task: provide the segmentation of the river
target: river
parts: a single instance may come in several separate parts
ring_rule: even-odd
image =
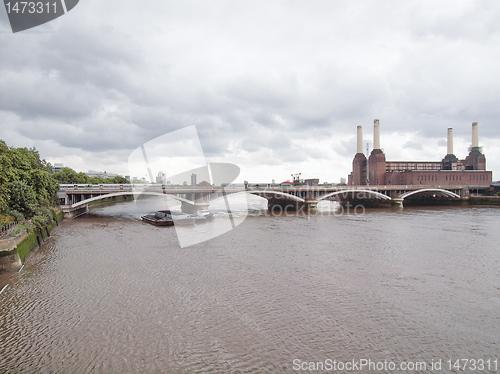
[[[132,202],[96,207],[89,214],[59,225],[42,247],[29,258],[21,272],[9,276],[9,286],[0,296],[0,372],[21,373],[237,373],[258,372],[279,373],[312,372],[328,360],[343,362],[362,360],[400,362],[426,362],[426,373],[434,363],[442,360],[442,372],[450,372],[445,360],[468,359],[500,360],[500,208],[442,207],[367,210],[364,214],[336,214],[334,203],[322,203],[320,215],[269,215],[259,197],[251,201],[251,212],[238,227],[211,240],[184,248],[180,248],[174,228],[151,226],[140,221],[141,209]]]

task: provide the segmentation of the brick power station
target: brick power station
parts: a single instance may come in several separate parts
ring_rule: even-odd
[[[440,161],[431,162],[421,161],[386,161],[386,157],[380,146],[380,128],[379,119],[374,119],[374,133],[373,150],[367,160],[363,152],[362,126],[357,126],[357,152],[353,161],[353,170],[348,179],[348,184],[356,186],[363,185],[415,185],[438,186],[469,186],[474,189],[489,187],[492,182],[492,171],[486,171],[486,160],[478,141],[478,122],[472,122],[472,145],[469,150],[468,156],[461,161],[453,154],[453,129],[449,127],[448,132],[447,155]]]

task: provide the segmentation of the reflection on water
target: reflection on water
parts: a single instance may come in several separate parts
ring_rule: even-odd
[[[163,372],[168,373],[293,372],[293,359],[310,361],[367,359],[400,361],[470,358],[499,358],[500,314],[500,263],[498,222],[500,210],[493,208],[426,208],[370,210],[363,215],[336,215],[336,203],[322,202],[321,215],[277,216],[266,213],[265,202],[257,198],[250,200],[251,213],[239,227],[209,241],[180,249],[174,229],[150,226],[139,219],[147,211],[159,209],[157,200],[146,199],[138,204],[127,202],[93,208],[92,214],[64,223],[54,230],[51,237],[28,261],[22,272],[11,276],[10,286],[0,297],[0,372]],[[214,206],[215,214],[225,214]]]

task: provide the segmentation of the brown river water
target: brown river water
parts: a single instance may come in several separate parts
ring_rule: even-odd
[[[214,239],[181,249],[174,228],[150,226],[139,219],[143,208],[128,202],[94,208],[90,214],[62,223],[40,249],[31,256],[20,273],[9,275],[9,286],[0,296],[0,373],[224,373],[373,372],[500,372],[500,208],[442,207],[369,210],[362,214],[332,214],[333,203],[323,203],[322,214],[289,216],[268,214],[261,200],[254,198],[252,211],[240,226]],[[320,364],[339,362],[357,362],[364,359],[379,362],[407,363],[422,362],[427,366],[412,371],[360,368],[336,371]],[[447,359],[491,360],[485,369],[459,371],[448,366]],[[432,370],[431,365],[442,360],[440,370]]]

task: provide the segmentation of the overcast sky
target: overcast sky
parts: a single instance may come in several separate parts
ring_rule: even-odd
[[[76,8],[53,22],[17,34],[11,32],[5,9],[0,9],[0,137],[10,146],[36,147],[44,158],[52,163],[61,162],[77,171],[100,170],[128,175],[127,161],[130,154],[144,143],[172,131],[196,124],[206,161],[232,162],[242,168],[239,179],[258,182],[290,180],[290,174],[300,172],[307,178],[320,178],[320,182],[336,182],[350,173],[356,148],[356,125],[363,125],[365,143],[372,145],[373,119],[380,119],[381,143],[388,160],[417,160],[440,161],[446,153],[447,127],[454,127],[455,156],[464,159],[471,142],[471,123],[479,122],[479,139],[487,159],[487,169],[494,171],[494,179],[500,179],[500,3],[496,1],[346,1],[174,0],[81,0]]]

